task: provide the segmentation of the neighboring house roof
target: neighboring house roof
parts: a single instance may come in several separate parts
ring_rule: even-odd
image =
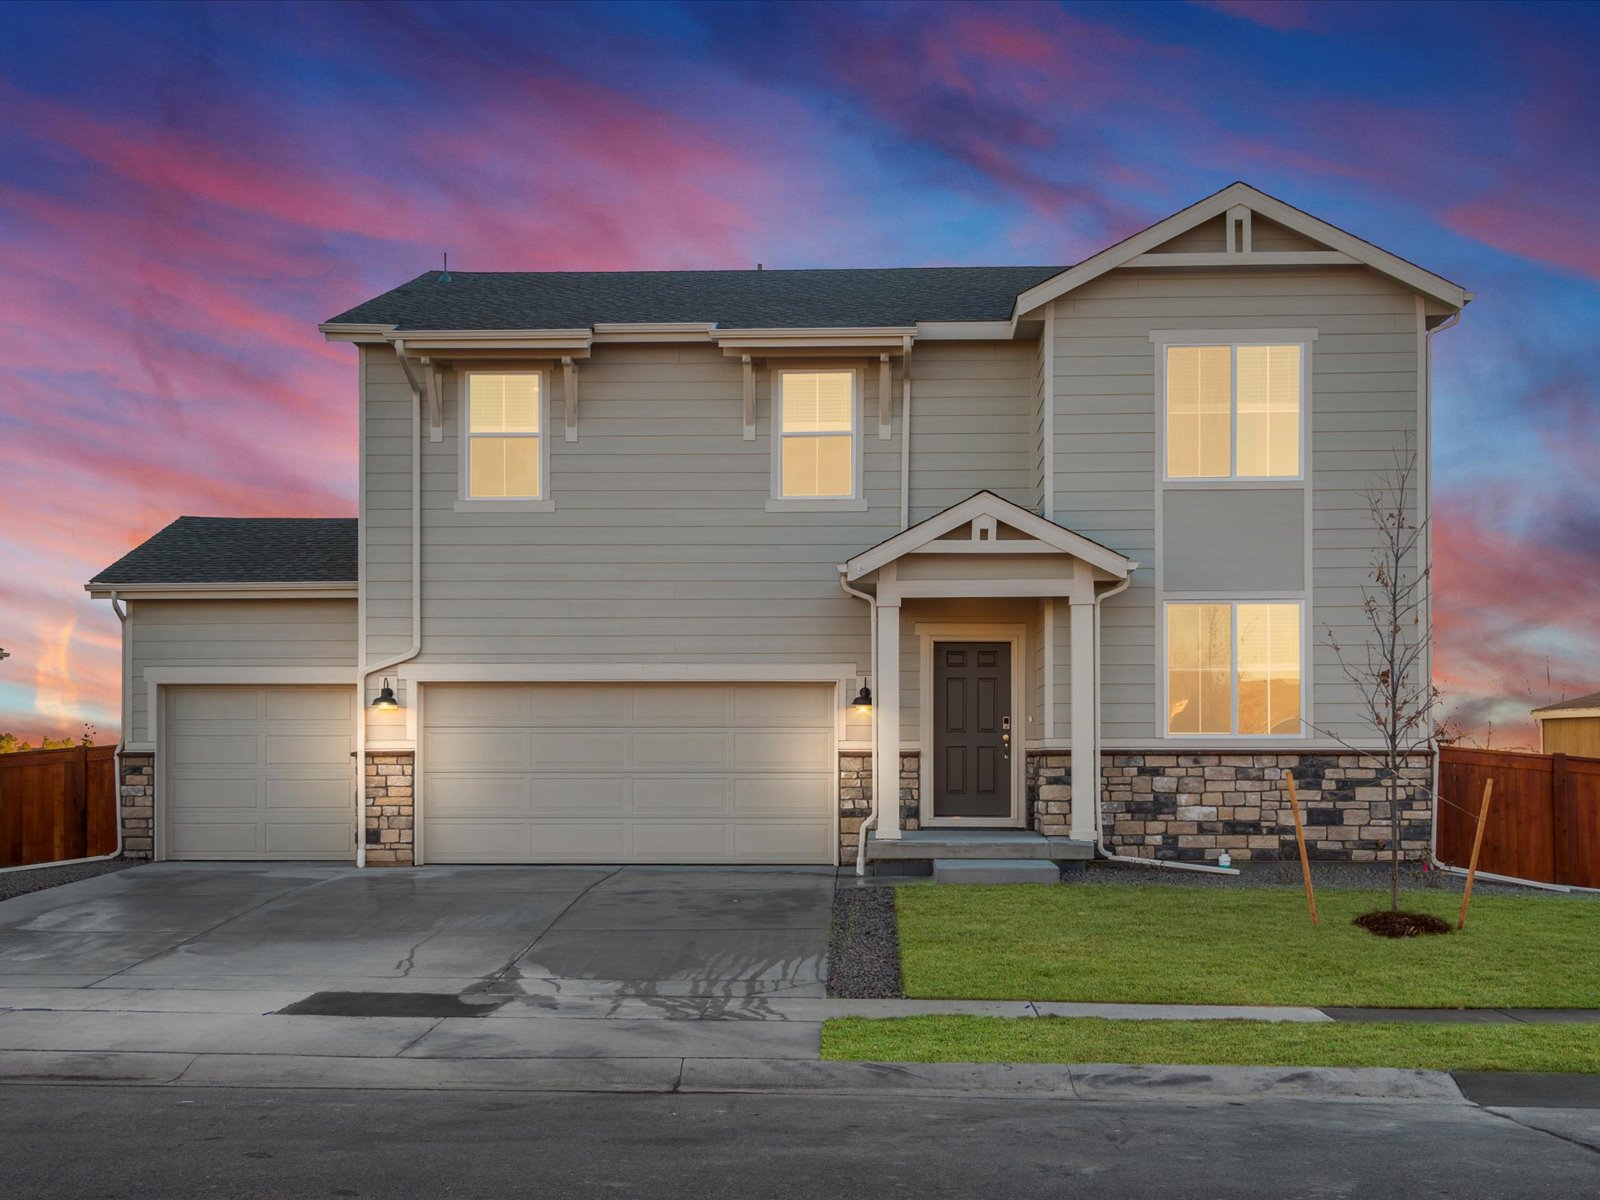
[[[357,518],[235,518],[182,516],[99,573],[90,582],[90,588],[148,585],[192,584],[352,583],[358,578]]]
[[[327,323],[395,325],[399,330],[572,329],[604,324],[714,323],[724,329],[905,327],[922,322],[1008,320],[1017,295],[1062,272],[1062,266],[942,267],[870,269],[562,272],[429,272],[330,319]]]
[[[1567,717],[1586,715],[1588,710],[1600,711],[1600,692],[1596,692],[1532,710],[1532,715],[1536,717],[1544,716]]]

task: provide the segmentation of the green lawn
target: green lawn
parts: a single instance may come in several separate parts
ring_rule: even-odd
[[[1583,900],[1485,896],[1474,900],[1466,932],[1399,940],[1379,939],[1350,924],[1354,915],[1387,905],[1386,893],[1331,890],[1318,894],[1322,925],[1309,926],[1303,893],[1296,890],[1074,884],[900,888],[896,891],[905,993],[911,997],[1119,1002],[1448,1007],[1600,1007],[1600,904]],[[1454,920],[1460,899],[1447,893],[1411,892],[1402,906]]]
[[[830,1020],[823,1026],[823,1059],[893,1062],[1006,1062],[1326,1066],[1378,1066],[1422,1069],[1600,1073],[1600,1025],[1433,1025],[1361,1023],[1278,1023],[1247,1021],[1153,1021],[1048,1018],[1024,1019],[960,1016],[927,1016],[884,1020],[853,1018]]]

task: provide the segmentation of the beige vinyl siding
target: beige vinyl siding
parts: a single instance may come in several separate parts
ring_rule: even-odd
[[[1351,267],[1260,272],[1112,272],[1056,303],[1055,382],[1056,520],[1143,563],[1130,590],[1104,604],[1101,719],[1108,743],[1144,743],[1157,736],[1159,674],[1154,583],[1156,468],[1155,348],[1148,337],[1153,329],[1315,328],[1320,336],[1312,348],[1311,407],[1313,720],[1359,737],[1351,691],[1322,642],[1321,627],[1330,622],[1346,641],[1360,640],[1360,589],[1371,544],[1362,491],[1415,427],[1417,398],[1415,311],[1412,294],[1372,272]],[[1269,581],[1246,578],[1242,567],[1237,590],[1266,589]],[[1230,529],[1215,529],[1215,553],[1225,553]],[[1208,547],[1190,545],[1188,555],[1204,554]]]
[[[1278,252],[1306,251],[1311,252],[1326,251],[1328,247],[1271,220],[1254,214],[1251,225],[1251,251]]]
[[[922,520],[987,489],[1025,508],[1038,509],[1041,466],[1034,460],[1038,423],[1038,347],[1033,341],[981,343],[926,343],[913,349],[913,423],[910,503],[912,524]]]
[[[398,360],[388,348],[360,347],[365,392],[361,406],[363,521],[364,548],[361,569],[366,606],[367,662],[379,662],[404,652],[411,645],[411,449],[416,406]]]
[[[1188,253],[1221,252],[1226,249],[1226,215],[1219,215],[1153,248],[1152,253]]]
[[[132,602],[132,711],[128,739],[134,743],[147,743],[153,738],[145,673],[148,668],[238,668],[237,683],[252,683],[251,668],[349,668],[353,684],[357,653],[356,601],[352,600],[137,600]]]

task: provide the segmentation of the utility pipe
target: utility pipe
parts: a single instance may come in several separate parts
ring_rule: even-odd
[[[121,793],[123,785],[123,757],[127,741],[127,733],[131,717],[131,658],[127,630],[128,611],[114,588],[110,595],[112,609],[118,618],[121,634],[123,656],[120,733],[113,757],[114,770],[113,791],[114,821],[116,832],[116,849],[106,854],[0,868],[0,874],[10,873],[112,860],[120,857],[124,850],[124,835],[121,808]]]
[[[872,595],[850,587],[846,581],[846,571],[840,567],[839,576],[840,586],[847,594],[865,601],[869,607],[869,670],[866,683],[869,688],[876,683],[877,618],[875,600]],[[874,775],[870,810],[859,829],[856,873],[858,877],[865,875],[865,850],[868,831],[878,824],[880,791],[877,779]],[[879,741],[877,707],[874,702],[870,718],[870,730],[871,760],[876,768]]]
[[[1097,785],[1094,808],[1095,848],[1104,860],[1142,866],[1236,876],[1240,873],[1238,869],[1160,859],[1151,859],[1115,853],[1106,845],[1103,827],[1102,791]],[[1092,666],[1095,674],[1093,723],[1096,730],[1100,729],[1100,682],[1099,677],[1101,605],[1104,600],[1121,593],[1132,584],[1132,570],[1129,575],[1113,587],[1095,595],[1094,602],[1095,614],[1093,635],[1094,659]],[[1098,768],[1095,773],[1098,780]]]
[[[363,610],[359,628],[362,664],[358,666],[357,683],[358,716],[356,722],[355,772],[357,787],[357,838],[356,867],[366,866],[366,847],[365,818],[367,803],[365,778],[367,683],[371,676],[398,666],[417,657],[422,646],[421,594],[421,426],[423,418],[423,396],[413,382],[411,389],[416,408],[413,414],[411,488],[411,563],[412,569],[411,592],[412,641],[408,650],[369,666],[365,665],[365,614]],[[403,339],[396,338],[392,345],[405,370],[405,348]],[[408,702],[414,705],[415,697],[407,696]],[[364,585],[361,605],[364,609]],[[406,370],[408,381],[411,377],[410,370]]]

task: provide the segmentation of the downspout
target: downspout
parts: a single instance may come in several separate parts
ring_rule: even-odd
[[[124,836],[122,816],[123,756],[125,752],[132,705],[131,657],[127,631],[128,611],[115,590],[110,593],[111,606],[119,621],[123,659],[121,696],[120,733],[113,755],[114,776],[112,794],[116,834],[115,850],[106,854],[0,868],[0,874],[113,860],[121,857],[124,849]]]
[[[877,626],[875,598],[869,594],[850,587],[846,581],[846,571],[841,567],[839,571],[840,586],[847,594],[865,601],[869,607],[869,669],[867,677],[869,687],[876,683],[876,666]],[[856,873],[858,877],[865,875],[865,851],[868,831],[878,825],[880,794],[878,782],[874,777],[870,810],[859,829]],[[874,704],[870,719],[871,762],[877,764],[878,732],[877,708]]]
[[[356,679],[359,714],[356,723],[355,773],[357,786],[357,840],[356,867],[363,868],[366,861],[366,834],[365,817],[367,808],[365,759],[366,755],[366,695],[368,682],[371,676],[409,661],[420,653],[422,641],[421,604],[421,456],[422,392],[406,361],[403,339],[396,338],[392,346],[407,377],[416,407],[412,420],[411,519],[411,597],[412,643],[406,651],[369,666],[365,664],[365,622],[363,610],[359,638],[361,659]],[[363,579],[361,602],[364,609],[365,588]],[[408,696],[406,701],[414,705],[414,697]]]
[[[909,528],[909,490],[911,461],[910,457],[912,426],[911,342],[909,336],[904,339],[904,352],[902,360],[902,423],[901,456],[900,525],[902,531]]]
[[[1103,827],[1103,805],[1101,789],[1097,788],[1094,809],[1095,849],[1104,860],[1141,866],[1236,876],[1240,873],[1238,869],[1160,859],[1153,859],[1115,853],[1106,845]],[[1093,635],[1095,684],[1094,689],[1094,728],[1100,729],[1100,697],[1101,691],[1099,677],[1101,625],[1101,605],[1104,600],[1124,592],[1132,584],[1132,571],[1129,575],[1113,587],[1096,594],[1094,602],[1095,611]]]

